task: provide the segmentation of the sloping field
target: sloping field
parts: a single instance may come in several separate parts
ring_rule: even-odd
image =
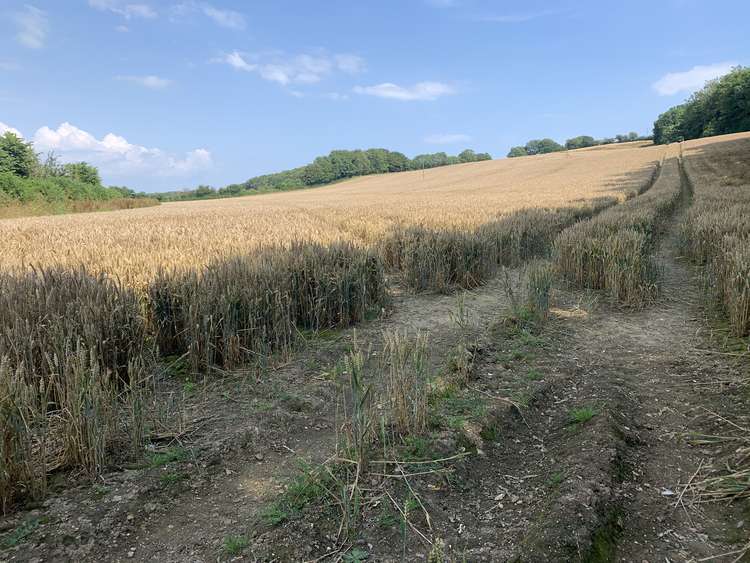
[[[155,208],[73,216],[40,217],[0,221],[0,236],[3,241],[3,268],[10,269],[33,265],[85,265],[91,269],[115,274],[127,282],[147,282],[161,266],[200,266],[221,255],[241,254],[259,245],[311,240],[326,243],[338,240],[371,243],[379,239],[393,224],[473,227],[522,208],[574,206],[606,195],[623,199],[633,194],[648,181],[665,148],[632,143],[604,151],[576,151],[525,158],[500,160],[394,174],[364,177],[317,189],[222,200],[172,203]]]
[[[750,496],[747,407],[748,231],[748,134],[643,149],[635,145],[464,166],[428,172],[366,178],[316,190],[230,200],[176,204],[153,210],[0,223],[14,244],[14,266],[21,265],[21,237],[28,237],[27,259],[87,264],[147,282],[140,292],[113,279],[74,269],[42,267],[23,275],[0,273],[0,427],[6,432],[0,455],[0,556],[9,560],[148,561],[222,560],[313,561],[344,553],[338,560],[407,561],[737,561],[750,551],[743,525]],[[357,242],[255,250],[252,245],[295,238]],[[734,337],[712,318],[714,301],[730,321]],[[172,264],[196,266],[185,270],[152,272]],[[640,194],[612,207],[612,197]],[[249,250],[246,256],[226,259],[224,253]],[[584,205],[600,195],[611,199],[599,205]],[[532,200],[536,208],[513,214]]]

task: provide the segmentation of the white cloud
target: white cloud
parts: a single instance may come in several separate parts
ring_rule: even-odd
[[[241,13],[233,10],[225,9],[220,9],[209,3],[191,0],[172,5],[170,10],[172,20],[178,20],[192,14],[202,14],[210,19],[219,26],[236,30],[244,30],[246,26],[245,16]]]
[[[120,33],[127,33],[130,31],[128,26],[123,25],[119,25],[115,27],[115,30]]]
[[[121,136],[109,133],[99,140],[91,134],[65,121],[56,130],[45,126],[38,129],[34,136],[34,146],[39,151],[55,151],[66,162],[83,160],[99,167],[104,176],[124,177],[147,174],[163,177],[184,176],[212,167],[212,154],[204,148],[193,149],[180,157],[161,150],[132,144]]]
[[[0,122],[0,135],[4,135],[7,131],[13,133],[19,137],[23,137],[19,130],[16,129],[2,122]]]
[[[224,62],[229,65],[236,69],[250,72],[257,69],[258,65],[248,63],[239,52],[235,51],[219,59],[215,59],[214,63],[215,62]]]
[[[135,18],[152,19],[156,18],[158,14],[150,5],[142,3],[126,3],[119,0],[88,0],[89,6],[101,11],[109,11],[119,15],[127,19]]]
[[[424,138],[424,142],[431,144],[446,145],[468,142],[472,140],[471,136],[466,134],[450,133],[444,134],[436,134],[430,135]]]
[[[34,49],[41,49],[44,45],[49,28],[49,24],[46,12],[30,5],[26,5],[23,11],[15,14],[13,18],[18,30],[16,38],[20,44],[26,47]]]
[[[431,82],[427,81],[404,87],[391,83],[384,83],[367,87],[357,86],[354,88],[354,92],[360,94],[405,101],[433,101],[442,96],[456,94],[455,88],[451,85],[439,82]]]
[[[209,4],[203,4],[201,7],[202,12],[211,19],[218,25],[230,29],[241,30],[245,29],[246,25],[245,18],[241,13],[231,10],[225,10],[219,9]]]
[[[682,92],[691,93],[701,88],[708,81],[719,77],[730,72],[733,67],[738,64],[734,62],[723,62],[710,65],[697,65],[687,71],[682,72],[668,73],[655,82],[652,86],[660,96],[670,96]]]
[[[269,55],[249,54],[234,51],[212,61],[226,64],[238,70],[257,73],[262,79],[286,86],[292,84],[311,84],[319,82],[337,70],[349,74],[360,72],[364,69],[364,60],[355,55],[347,54],[339,54],[331,56],[324,54],[304,54],[288,57],[279,53]]]
[[[139,76],[134,76],[117,76],[116,79],[122,81],[126,81],[135,83],[147,88],[157,90],[165,89],[167,87],[174,81],[153,75]]]

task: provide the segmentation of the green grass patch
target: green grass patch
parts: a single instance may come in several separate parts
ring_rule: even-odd
[[[152,468],[162,467],[170,463],[187,459],[189,452],[187,449],[180,447],[173,447],[160,452],[150,452],[146,454],[146,461],[148,466]]]
[[[166,486],[173,485],[188,479],[187,474],[179,472],[170,472],[160,476],[160,483]]]
[[[534,368],[533,368],[528,371],[526,375],[526,379],[530,381],[539,381],[543,379],[544,375],[538,370]]]
[[[329,494],[329,489],[332,485],[332,479],[324,467],[313,467],[304,462],[300,462],[300,474],[293,478],[282,495],[260,511],[260,521],[268,526],[275,526],[299,516],[306,506],[322,502]]]
[[[553,488],[557,487],[564,482],[565,478],[564,472],[554,472],[547,481],[547,485]]]
[[[360,563],[367,560],[369,557],[369,553],[359,548],[355,548],[343,555],[342,560],[346,563]]]
[[[598,414],[596,410],[592,407],[588,406],[585,406],[580,408],[574,409],[570,412],[569,416],[569,420],[571,425],[580,425],[584,424],[589,421]]]
[[[228,554],[233,555],[237,555],[243,551],[249,544],[249,541],[244,536],[231,535],[224,537],[223,546],[223,550]]]
[[[437,429],[444,428],[459,430],[469,421],[482,419],[488,411],[488,404],[487,399],[451,386],[430,395],[430,427]]]
[[[0,538],[0,545],[4,548],[11,548],[16,547],[26,542],[31,535],[41,524],[46,523],[47,519],[43,517],[38,518],[32,518],[28,519],[23,522],[11,532]]]

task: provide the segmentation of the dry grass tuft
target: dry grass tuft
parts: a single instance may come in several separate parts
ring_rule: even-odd
[[[417,334],[413,340],[405,333],[394,331],[384,333],[383,367],[391,421],[396,432],[402,436],[422,434],[426,430],[428,413],[429,384],[427,338],[425,334]]]

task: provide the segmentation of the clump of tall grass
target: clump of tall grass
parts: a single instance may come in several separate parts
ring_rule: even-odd
[[[544,261],[541,261],[530,264],[527,272],[526,305],[528,311],[533,320],[538,323],[544,323],[548,318],[551,301],[550,295],[554,278],[554,269],[551,263]]]
[[[682,227],[682,236],[687,255],[704,270],[706,282],[706,288],[726,314],[734,334],[741,336],[750,333],[750,179],[750,166],[745,159],[748,141],[743,144],[704,150],[686,158],[685,170],[694,192],[694,203]]]
[[[47,473],[59,468],[78,467],[95,474],[106,464],[120,436],[139,426],[137,421],[122,422],[116,413],[120,391],[141,383],[143,366],[149,361],[150,349],[141,302],[135,293],[106,276],[92,276],[86,270],[36,269],[21,275],[0,275],[0,422],[2,426],[0,482],[0,498],[5,509],[15,498],[26,493],[36,496],[45,490]]]
[[[386,332],[383,337],[384,347],[382,358],[385,375],[386,394],[391,422],[396,432],[403,436],[423,433],[427,425],[429,391],[427,337],[423,334],[417,334],[414,339],[410,339],[407,334],[396,330]]]
[[[614,299],[623,304],[639,305],[654,297],[657,291],[657,268],[651,255],[663,220],[671,214],[678,202],[682,192],[679,162],[677,156],[673,156],[660,166],[660,173],[652,187],[640,195],[607,210],[589,221],[580,222],[565,230],[558,236],[554,244],[554,257],[556,266],[562,277],[575,286],[608,291]]]
[[[256,362],[272,353],[289,349],[300,329],[315,330],[344,327],[363,319],[367,313],[382,306],[387,297],[384,272],[380,261],[374,254],[345,242],[328,246],[315,243],[297,243],[288,248],[268,248],[252,255],[218,260],[201,270],[179,271],[162,271],[149,288],[152,321],[156,329],[160,351],[165,354],[187,354],[195,371],[213,366],[229,369]]]
[[[525,209],[479,226],[470,230],[452,228],[448,229],[429,228],[424,226],[396,227],[379,243],[379,251],[385,263],[390,268],[399,271],[406,286],[417,291],[428,290],[448,292],[458,287],[466,289],[477,287],[496,274],[499,266],[515,266],[532,258],[548,256],[556,236],[564,229],[577,222],[591,217],[616,203],[615,198],[598,198],[588,204],[577,207],[545,209]]]

